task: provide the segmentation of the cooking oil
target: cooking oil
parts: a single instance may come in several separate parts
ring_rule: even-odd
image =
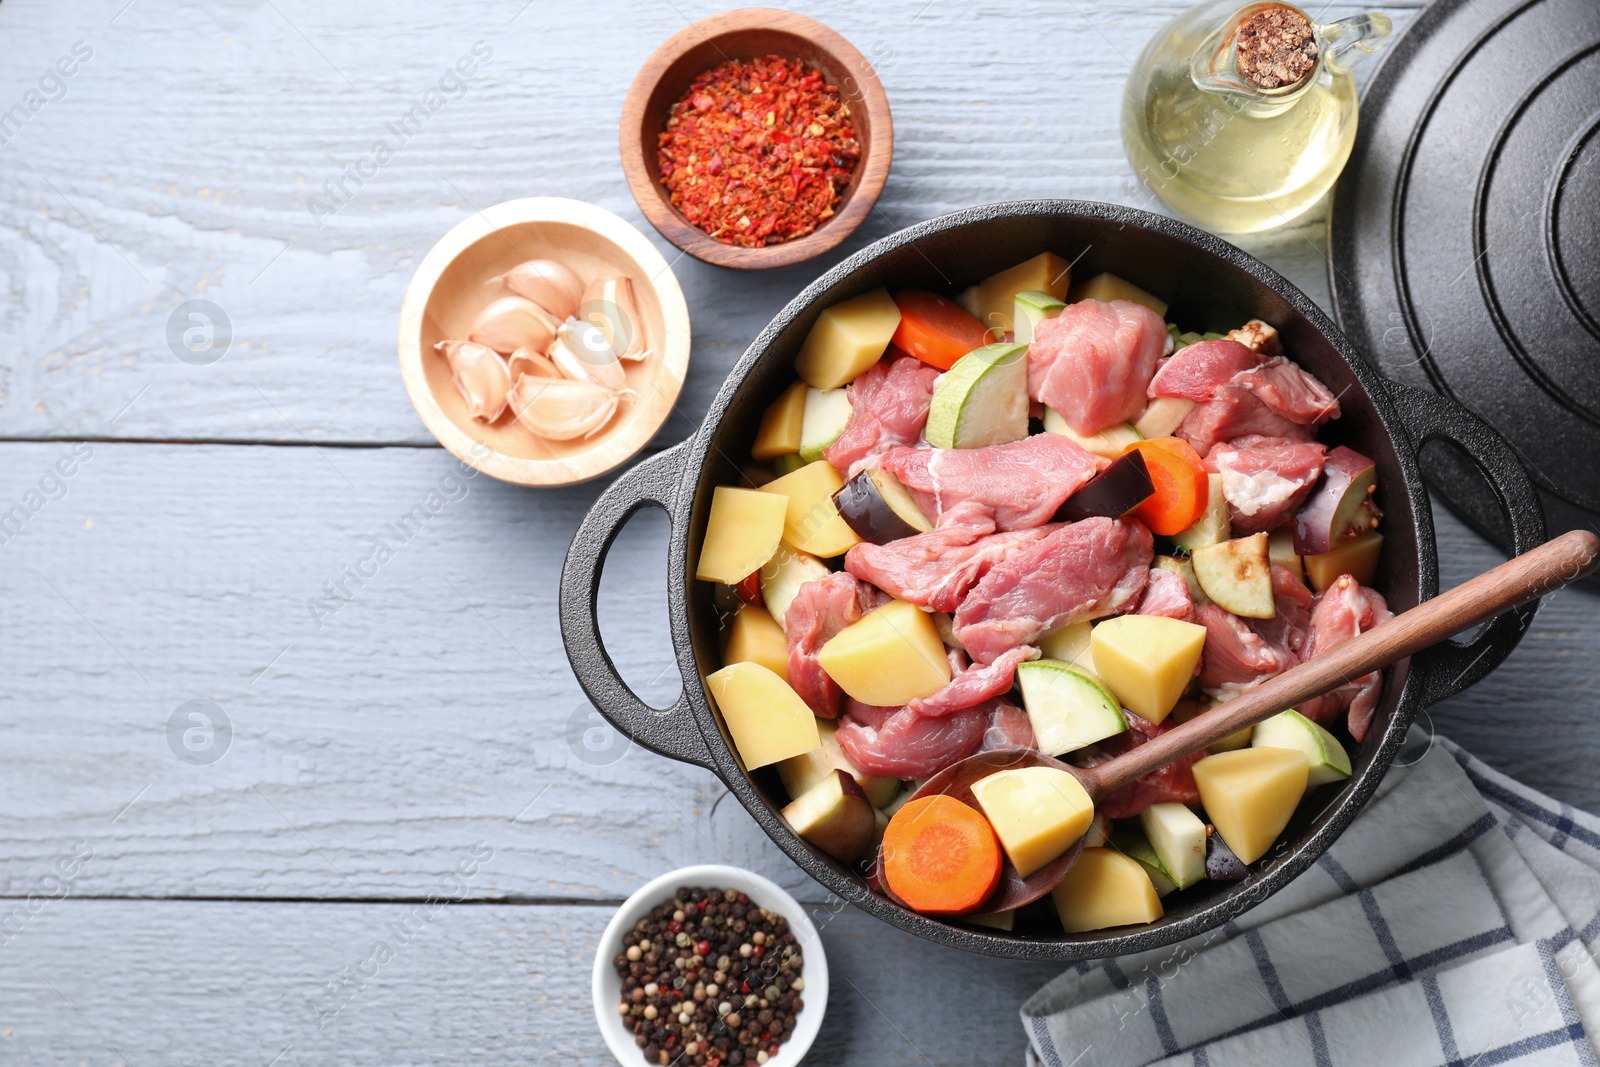
[[[1127,154],[1140,178],[1175,211],[1209,230],[1226,233],[1251,233],[1287,224],[1310,209],[1336,181],[1350,154],[1357,130],[1358,98],[1348,62],[1379,47],[1391,32],[1388,17],[1373,12],[1317,27],[1297,8],[1282,3],[1255,3],[1239,9],[1236,0],[1218,0],[1183,12],[1147,45],[1129,78],[1123,101],[1122,131]]]

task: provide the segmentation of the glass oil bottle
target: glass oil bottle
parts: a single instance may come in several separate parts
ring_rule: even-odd
[[[1122,107],[1122,132],[1127,155],[1141,179],[1177,213],[1210,230],[1223,233],[1251,233],[1287,224],[1310,209],[1334,183],[1351,153],[1357,128],[1358,99],[1349,64],[1381,47],[1391,32],[1391,20],[1376,11],[1317,26],[1300,8],[1266,1],[1238,7],[1238,0],[1215,0],[1182,12],[1145,47],[1128,79]]]

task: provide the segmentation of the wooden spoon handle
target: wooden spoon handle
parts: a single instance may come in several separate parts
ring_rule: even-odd
[[[1084,773],[1094,783],[1090,791],[1095,798],[1233,733],[1380,668],[1393,664],[1453,635],[1579,579],[1593,571],[1600,556],[1600,538],[1587,531],[1572,531],[1518,556],[1441,595],[1400,614],[1327,653],[1296,666],[1136,748]]]

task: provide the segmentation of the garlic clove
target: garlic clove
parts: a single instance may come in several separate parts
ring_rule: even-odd
[[[549,357],[529,347],[524,346],[513,352],[507,360],[512,381],[524,374],[545,378],[557,378],[562,376],[560,371]]]
[[[626,383],[625,370],[596,327],[569,319],[559,327],[556,340],[549,349],[549,358],[565,377],[589,382],[611,390],[622,389]]]
[[[631,280],[624,276],[598,279],[587,287],[575,315],[579,321],[594,328],[604,339],[605,344],[622,360],[639,361],[649,358],[651,352],[645,345],[643,324],[637,310]]]
[[[491,278],[490,282],[501,282],[514,293],[540,305],[558,319],[564,319],[572,314],[579,304],[583,289],[582,284],[569,268],[558,262],[546,259],[525,261],[504,274]]]
[[[509,296],[496,299],[480,312],[468,332],[469,340],[489,347],[503,354],[510,354],[523,347],[543,352],[553,340],[561,322],[535,302],[519,296]]]
[[[524,375],[513,385],[510,395],[510,405],[518,421],[534,435],[549,440],[564,441],[588,437],[600,431],[617,412],[620,394],[588,382],[562,378],[547,379]]]
[[[453,382],[466,404],[469,415],[478,422],[493,423],[505,412],[513,377],[500,355],[487,346],[469,341],[445,340],[433,347],[444,355],[450,366]]]

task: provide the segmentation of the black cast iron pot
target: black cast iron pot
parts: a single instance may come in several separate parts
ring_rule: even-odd
[[[1193,331],[1224,331],[1255,317],[1277,326],[1287,353],[1337,393],[1344,414],[1321,435],[1329,443],[1345,443],[1376,460],[1386,542],[1377,586],[1397,612],[1437,593],[1438,567],[1430,508],[1418,467],[1417,450],[1428,440],[1452,441],[1479,466],[1508,517],[1519,554],[1545,539],[1541,505],[1509,445],[1482,421],[1448,399],[1383,380],[1310,299],[1277,274],[1234,246],[1182,223],[1130,208],[1089,202],[1047,200],[1004,203],[954,213],[907,228],[858,252],[812,283],[761,332],[729,375],[696,436],[622,474],[599,498],[579,527],[564,564],[560,603],[564,643],[574,671],[593,704],[624,734],[660,754],[708,768],[718,775],[777,845],[833,893],[889,923],[935,942],[996,956],[1069,960],[1100,958],[1159,947],[1217,927],[1280,889],[1317,859],[1351,822],[1390,766],[1417,711],[1476,682],[1510,654],[1533,616],[1533,605],[1493,621],[1469,642],[1444,644],[1387,671],[1383,699],[1365,743],[1352,752],[1354,775],[1337,790],[1326,787],[1299,811],[1271,853],[1241,882],[1208,882],[1167,899],[1167,915],[1151,925],[1071,935],[989,931],[918,915],[870,891],[859,873],[806,844],[778,816],[786,795],[771,768],[745,772],[703,687],[704,676],[722,666],[712,587],[690,577],[714,485],[736,483],[764,408],[794,379],[791,363],[821,309],[876,287],[925,289],[948,294],[1048,249],[1070,259],[1080,279],[1108,270],[1170,301],[1169,319]],[[644,506],[660,507],[672,518],[669,565],[670,625],[685,691],[670,710],[648,708],[625,686],[601,642],[596,614],[597,591],[607,551],[627,518]]]

